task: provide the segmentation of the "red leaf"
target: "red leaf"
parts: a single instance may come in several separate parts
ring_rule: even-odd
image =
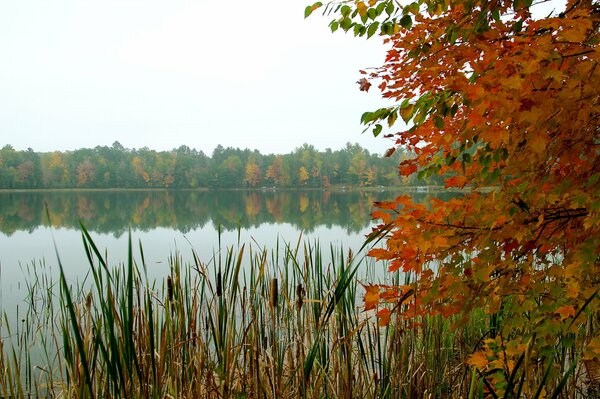
[[[363,91],[368,92],[369,88],[371,87],[371,83],[365,78],[362,78],[356,82],[357,84],[358,82],[360,91]]]

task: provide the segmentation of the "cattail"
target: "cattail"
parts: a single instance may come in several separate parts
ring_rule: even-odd
[[[298,310],[300,310],[302,307],[303,303],[303,299],[305,291],[303,286],[301,285],[303,284],[298,284],[296,288],[296,305]]]
[[[278,303],[278,283],[277,278],[273,278],[272,280],[271,278],[270,291],[270,298],[269,296],[271,308],[272,307],[276,307]]]
[[[92,293],[91,291],[87,294],[86,299],[86,307],[88,310],[89,311],[91,307],[92,303]]]
[[[222,295],[222,279],[221,272],[219,269],[219,271],[217,274],[216,289],[216,293],[217,297],[221,297]]]
[[[167,297],[169,302],[172,302],[173,300],[173,285],[171,276],[168,276],[167,279]]]

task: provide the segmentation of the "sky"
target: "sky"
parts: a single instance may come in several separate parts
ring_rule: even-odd
[[[305,21],[304,10],[308,0],[229,0],[225,2],[198,0],[0,0],[0,145],[10,144],[21,151],[30,147],[39,152],[95,147],[119,141],[124,147],[169,150],[183,145],[210,153],[217,146],[257,149],[263,153],[287,153],[307,142],[320,150],[341,148],[348,142],[357,142],[374,153],[382,153],[393,144],[390,140],[374,137],[359,124],[361,113],[386,105],[374,89],[367,93],[358,90],[359,70],[383,64],[386,48],[377,36],[367,40],[338,32],[331,34],[328,25],[330,19],[317,12]],[[564,7],[564,0],[544,1],[542,14],[559,4]]]
[[[218,145],[255,149],[265,153],[287,153],[305,143],[313,144],[318,150],[342,148],[346,142],[357,142],[373,152],[383,153],[392,143],[388,140],[374,137],[359,124],[361,113],[385,105],[374,90],[367,94],[358,90],[359,69],[381,65],[386,54],[381,38],[361,39],[341,33],[332,34],[328,27],[329,20],[318,13],[304,20],[305,0],[268,0],[259,2],[232,0],[225,2],[173,0],[61,0],[45,1],[23,0],[0,0],[0,118],[0,145],[10,144],[20,150],[31,148],[40,152],[110,145],[116,141],[129,148],[147,147],[158,150],[168,150],[184,145],[209,153]]]

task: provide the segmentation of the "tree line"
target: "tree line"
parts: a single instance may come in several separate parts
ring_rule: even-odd
[[[286,187],[375,186],[400,186],[442,183],[436,176],[425,182],[419,181],[416,176],[404,177],[399,176],[398,163],[411,157],[409,153],[399,150],[388,158],[370,152],[359,145],[347,143],[342,149],[319,151],[307,143],[287,154],[263,154],[254,150],[217,146],[210,156],[184,145],[169,151],[157,151],[146,148],[129,149],[116,142],[111,146],[100,146],[69,151],[37,152],[31,149],[19,151],[6,144],[0,151],[0,189],[88,188],[241,188]]]

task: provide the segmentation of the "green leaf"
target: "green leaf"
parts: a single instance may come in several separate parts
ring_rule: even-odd
[[[409,30],[412,26],[412,17],[411,19],[410,15],[404,15],[400,20],[400,25],[405,28]]]
[[[344,31],[348,31],[352,26],[352,21],[350,18],[346,17],[340,21],[340,26]]]
[[[456,114],[458,110],[458,104],[454,103],[450,110],[450,113],[453,118]]]
[[[421,125],[424,121],[427,115],[427,112],[425,111],[421,108],[421,109],[413,119],[415,125]]]
[[[376,33],[379,26],[379,22],[377,21],[376,21],[369,25],[369,26],[367,30],[367,38],[369,38],[375,34]]]
[[[494,9],[492,13],[492,15],[493,19],[497,22],[500,21],[500,13],[499,9]]]
[[[436,115],[433,120],[434,124],[435,127],[439,129],[443,129],[444,127],[444,120],[440,116]]]
[[[395,9],[395,7],[392,1],[388,1],[386,6],[385,9],[385,10],[389,17],[390,16],[392,15]]]
[[[523,24],[523,21],[520,20],[515,23],[512,28],[513,32],[517,33],[521,32]]]
[[[312,12],[323,5],[322,2],[316,2],[311,6],[307,6],[305,9],[304,14],[304,18],[306,18],[311,15]]]
[[[459,36],[459,32],[457,29],[453,29],[455,30],[452,30],[449,36],[449,43],[451,44],[455,44]]]
[[[376,137],[381,133],[382,129],[382,125],[378,124],[376,124],[373,130],[373,134],[375,138]]]
[[[398,117],[398,113],[395,111],[393,111],[389,113],[387,121],[388,122],[388,126],[391,127],[393,126]]]
[[[417,2],[413,2],[407,7],[409,12],[415,15],[419,14],[419,5]]]
[[[500,174],[500,170],[498,169],[494,169],[494,170],[490,176],[489,175],[489,180],[490,182],[494,182],[498,179]]]
[[[369,8],[367,12],[367,17],[374,21],[378,14],[377,15],[377,10],[374,8]]]
[[[340,14],[345,17],[348,17],[350,15],[351,9],[349,6],[345,5],[341,7]]]
[[[338,29],[339,25],[340,24],[336,21],[332,21],[329,26],[330,26],[331,31],[332,33],[336,31]]]
[[[386,6],[386,4],[382,2],[383,3],[379,3],[376,8],[377,16],[381,15],[381,14]]]
[[[362,114],[361,119],[360,119],[362,124],[365,124],[373,120],[372,115],[373,117],[373,113],[367,111]]]
[[[381,26],[381,33],[384,35],[389,35],[393,33],[393,24],[392,24],[389,22],[384,22]]]
[[[304,17],[305,19],[307,18],[311,15],[312,11],[313,11],[312,6],[307,6],[305,9],[304,13]]]

